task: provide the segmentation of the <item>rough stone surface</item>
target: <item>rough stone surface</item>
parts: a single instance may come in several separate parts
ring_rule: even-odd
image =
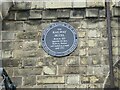
[[[49,83],[54,84],[64,84],[65,82],[64,76],[38,76],[37,79],[37,84],[51,84]]]
[[[102,88],[105,80],[109,83],[109,80],[106,80],[109,70],[109,64],[108,41],[106,26],[107,26],[106,21],[106,17],[105,4],[104,0],[68,0],[62,1],[48,0],[46,1],[42,1],[34,2],[36,1],[26,2],[16,2],[14,6],[10,8],[9,13],[3,21],[2,24],[2,29],[0,35],[0,56],[3,61],[3,67],[4,67],[14,83],[17,85],[17,88],[57,88],[78,88],[83,89]],[[76,49],[70,54],[64,57],[54,57],[48,54],[43,50],[41,40],[42,33],[46,27],[55,22],[64,22],[68,23],[73,26],[76,30],[78,37],[78,45]],[[114,64],[119,58],[120,53],[119,46],[119,35],[120,37],[119,30],[120,26],[119,16],[120,18],[119,12],[120,6],[113,2],[111,5],[111,10],[112,14],[111,19],[111,25],[113,48],[113,56]],[[117,65],[115,71],[115,79],[116,77],[115,85],[119,87],[119,65]]]

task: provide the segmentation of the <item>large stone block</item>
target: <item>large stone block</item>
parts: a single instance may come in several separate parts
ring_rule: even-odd
[[[117,7],[113,7],[113,16],[118,17],[120,17],[120,8]]]
[[[94,40],[90,39],[92,40],[88,40],[88,46],[93,47],[94,47],[98,44],[96,44],[96,40],[92,39]]]
[[[97,30],[89,30],[88,32],[88,36],[89,38],[93,38],[98,36],[97,33],[98,35]]]
[[[65,66],[67,67],[63,66],[59,66],[58,69],[58,71],[59,75],[68,74],[79,74],[80,73],[80,69],[79,66]]]
[[[61,10],[57,10],[57,18],[69,18],[70,16],[70,10],[64,9],[59,9]]]
[[[85,55],[84,57],[80,57],[80,65],[88,65],[88,59]],[[90,62],[90,61],[89,60],[89,62]]]
[[[81,1],[77,0],[74,0],[73,3],[73,8],[85,8],[86,6],[86,0],[79,0]]]
[[[37,76],[37,82],[38,86],[40,84],[64,84],[65,83],[65,79],[64,76]]]
[[[16,20],[27,20],[30,15],[30,12],[28,11],[19,11],[17,12],[16,13]]]
[[[30,14],[29,19],[41,19],[42,17],[42,11],[40,10],[30,10]]]
[[[87,54],[87,50],[83,48],[79,50],[80,54],[80,56],[83,56]]]
[[[31,5],[31,3],[29,2],[15,2],[15,4],[13,8],[11,9],[16,10],[21,10],[30,9]]]
[[[31,86],[36,85],[36,76],[32,76],[26,77],[26,75],[23,79],[23,85],[26,86]]]
[[[7,59],[3,59],[2,63],[3,67],[18,67],[20,63],[20,60],[18,60],[9,58]]]
[[[7,42],[2,42],[2,49],[5,50],[10,50],[14,49],[14,42],[9,41]]]
[[[44,66],[43,69],[44,74],[47,75],[55,75],[56,73],[56,67],[48,66]]]
[[[115,0],[115,5],[116,7],[120,7],[120,0]]]
[[[38,33],[36,32],[18,32],[17,35],[17,39],[32,39],[33,40],[37,38]]]
[[[43,13],[43,17],[41,18],[46,19],[53,19],[57,18],[57,12],[56,14],[57,10],[44,10]]]
[[[44,2],[42,1],[32,1],[31,4],[31,9],[39,9],[44,8]]]
[[[87,7],[104,7],[105,5],[105,0],[87,0]]]
[[[37,50],[39,46],[39,45],[38,41],[25,41],[27,42],[23,42],[22,48],[24,51]]]
[[[11,79],[17,87],[20,87],[22,84],[22,77],[12,77]]]
[[[42,71],[42,68],[34,68],[30,67],[32,68],[26,68],[22,69],[16,68],[14,70],[14,75],[17,76],[29,76],[32,75],[30,76],[35,75],[41,75]]]
[[[86,83],[84,84],[90,83],[90,81],[89,76],[83,75],[82,75],[80,79],[82,84],[83,84]]]
[[[24,30],[27,31],[37,31],[41,30],[41,25],[40,27],[41,23],[40,20],[31,20],[29,21],[25,21],[24,24]]]
[[[23,59],[24,61],[24,65],[22,65],[26,67],[27,65],[27,67],[36,66],[36,60],[37,62],[36,58],[31,58],[27,59]]]
[[[45,2],[46,7],[44,7],[48,9],[55,8],[53,9],[58,8],[72,8],[72,2],[70,2],[72,0],[67,1],[69,2],[66,1],[61,1],[63,2],[58,1],[57,3],[57,1],[51,2],[53,1]]]
[[[79,66],[79,59],[80,59],[78,55],[78,57],[76,56],[72,56],[65,58],[67,59],[65,63],[67,64],[65,65],[74,66]]]
[[[73,9],[75,10],[71,10],[70,14],[70,18],[84,18],[85,14],[85,9]]]
[[[95,8],[96,9],[92,9],[88,8],[87,10],[86,8],[86,17],[98,17],[99,15],[99,10]]]
[[[76,74],[77,75],[68,75],[67,78],[67,84],[74,84],[72,85],[76,84],[79,84],[80,82],[80,76]]]
[[[15,35],[17,33],[13,32],[2,32],[2,39],[5,40],[14,40],[16,38]]]
[[[4,50],[4,52],[2,49],[2,59],[6,58],[7,59],[11,58],[12,56],[13,58],[13,52],[8,50]]]

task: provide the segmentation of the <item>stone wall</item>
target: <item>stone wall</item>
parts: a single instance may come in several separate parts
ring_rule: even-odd
[[[104,0],[100,2],[97,0],[81,0],[84,2],[76,2],[72,1],[62,2],[48,1],[50,2],[18,2],[10,9],[9,14],[3,21],[3,28],[1,34],[0,32],[1,38],[1,43],[2,47],[0,51],[2,54],[3,65],[12,79],[16,84],[18,88],[102,88],[106,77],[109,71],[108,48],[106,25],[105,5]],[[53,57],[47,54],[43,49],[41,45],[41,33],[49,24],[54,23],[59,21],[66,22],[73,26],[76,30],[78,35],[79,41],[78,46],[74,52],[69,55],[65,57]],[[119,58],[119,38],[120,34],[119,29],[120,20],[119,22],[120,12],[120,4],[116,3],[111,6],[112,16],[112,21],[111,26],[112,24],[113,44],[113,59],[115,63]]]

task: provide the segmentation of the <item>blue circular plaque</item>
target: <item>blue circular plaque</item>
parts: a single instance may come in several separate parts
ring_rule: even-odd
[[[77,34],[74,28],[70,25],[66,23],[62,22],[56,22],[58,23],[54,23],[49,26],[47,26],[49,27],[45,29],[42,34],[42,46],[45,51],[49,54],[53,56],[59,56],[57,57],[64,56],[65,56],[69,54],[75,50],[77,46],[78,41],[77,38]]]

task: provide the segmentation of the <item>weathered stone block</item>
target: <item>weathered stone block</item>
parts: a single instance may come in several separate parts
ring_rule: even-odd
[[[13,59],[9,58],[10,59],[3,59],[2,64],[4,67],[18,67],[20,62],[20,60]]]
[[[114,38],[113,40],[112,38],[112,45],[115,47],[119,46],[119,42],[118,38]]]
[[[88,65],[88,58],[86,57],[80,57],[80,64],[83,65]]]
[[[44,8],[44,2],[42,1],[32,1],[31,4],[31,9],[37,9]]]
[[[64,84],[65,83],[65,79],[64,76],[37,76],[37,82],[38,86],[40,84]]]
[[[120,1],[119,0],[115,0],[115,5],[116,7],[120,7]]]
[[[73,3],[73,8],[85,8],[86,6],[86,0],[79,0],[81,1],[77,0],[74,0]]]
[[[11,79],[17,87],[20,87],[22,84],[22,77],[12,77]]]
[[[88,40],[88,46],[93,47],[97,45],[95,40]]]
[[[16,10],[23,10],[30,9],[31,5],[30,2],[15,2],[15,4],[13,8],[11,9]]]
[[[27,42],[23,42],[22,48],[24,51],[37,50],[39,47],[38,41],[25,41]]]
[[[31,20],[29,21],[25,21],[24,23],[25,27],[24,30],[29,31],[34,31],[32,30],[37,31],[41,30],[41,28],[40,24],[41,24],[40,20],[37,20],[33,21],[35,20]]]
[[[2,42],[2,49],[5,50],[9,50],[14,49],[13,45],[14,47],[14,42],[9,42],[11,41],[7,42]]]
[[[97,17],[105,17],[106,15],[105,16],[106,12],[105,14],[105,9],[99,9],[99,16]]]
[[[17,33],[13,32],[2,32],[2,39],[5,40],[14,40],[15,38],[15,34]]]
[[[80,76],[78,75],[70,75],[68,76],[67,77],[67,84],[79,84],[80,82]]]
[[[42,17],[42,11],[40,10],[30,10],[30,14],[29,19],[41,19]]]
[[[16,12],[16,20],[27,20],[30,15],[29,11],[18,11],[20,12]]]
[[[67,60],[66,65],[68,65],[73,66],[71,65],[75,66],[78,66],[79,64],[79,57],[75,56],[71,56],[66,58]]]
[[[90,38],[99,36],[96,34],[98,34],[96,30],[89,30],[88,33],[88,37]]]
[[[76,10],[71,10],[70,14],[70,18],[84,18],[85,14],[85,9],[74,9]]]
[[[53,10],[55,9],[51,10],[44,10],[43,13],[43,19],[53,19],[57,18],[57,12],[56,14],[57,10]]]
[[[65,66],[67,67],[63,66],[59,66],[58,69],[58,71],[59,75],[68,74],[79,74],[80,73],[80,69],[79,66]]]
[[[99,10],[97,9],[86,9],[86,17],[98,17],[99,13]]]
[[[36,76],[32,76],[26,77],[26,75],[23,79],[23,85],[26,86],[31,86],[36,85]]]
[[[72,2],[70,2],[70,0],[67,2],[63,2],[57,1],[59,2],[53,1],[55,2],[49,1],[50,2],[45,2],[46,6],[47,9],[54,8],[54,9],[57,8],[72,8]]]
[[[4,68],[11,78],[13,75],[13,68],[8,67],[4,67]]]
[[[102,1],[98,0],[87,0],[87,7],[104,7],[105,5],[105,0],[100,0]]]
[[[44,66],[43,69],[44,74],[47,75],[55,75],[56,73],[56,67],[48,66]]]
[[[41,75],[42,71],[42,68],[26,68],[22,69],[16,68],[14,70],[14,75],[17,76],[24,76],[37,75]]]
[[[85,76],[84,74],[84,76],[82,75],[80,79],[81,79],[81,83],[84,84],[90,83],[90,81],[89,76]]]
[[[16,20],[16,16],[15,13],[17,12],[13,11],[10,11],[6,17],[5,19],[10,20]]]
[[[14,50],[13,53],[13,57],[16,58],[26,57],[29,58],[35,57],[39,57],[39,52],[35,50],[28,51],[20,50]]]
[[[99,81],[99,78],[95,76],[90,76],[90,83],[95,83]]]
[[[86,36],[86,32],[84,31],[79,31],[78,33],[78,37],[84,38]]]
[[[102,51],[101,49],[96,47],[91,47],[93,48],[88,48],[88,54],[91,55],[96,55],[103,52]]]
[[[2,49],[2,58],[9,58],[13,57],[13,52],[11,51],[5,50],[3,51]]]
[[[118,53],[119,55],[118,50],[119,52],[118,47],[113,47],[113,55],[118,55]]]
[[[113,16],[115,16],[119,17],[120,15],[120,8],[113,7]]]
[[[18,32],[17,34],[17,38],[20,39],[36,39],[37,37],[37,32]]]
[[[79,41],[78,45],[81,47],[86,47],[87,45],[86,40],[80,38]]]
[[[57,10],[57,18],[69,18],[70,16],[70,10],[64,9],[59,9],[61,10]]]
[[[87,54],[87,50],[83,48],[79,50],[81,56],[83,56]]]
[[[36,59],[32,58],[34,59],[30,58],[32,59],[24,59],[24,66],[35,66],[36,64]]]

